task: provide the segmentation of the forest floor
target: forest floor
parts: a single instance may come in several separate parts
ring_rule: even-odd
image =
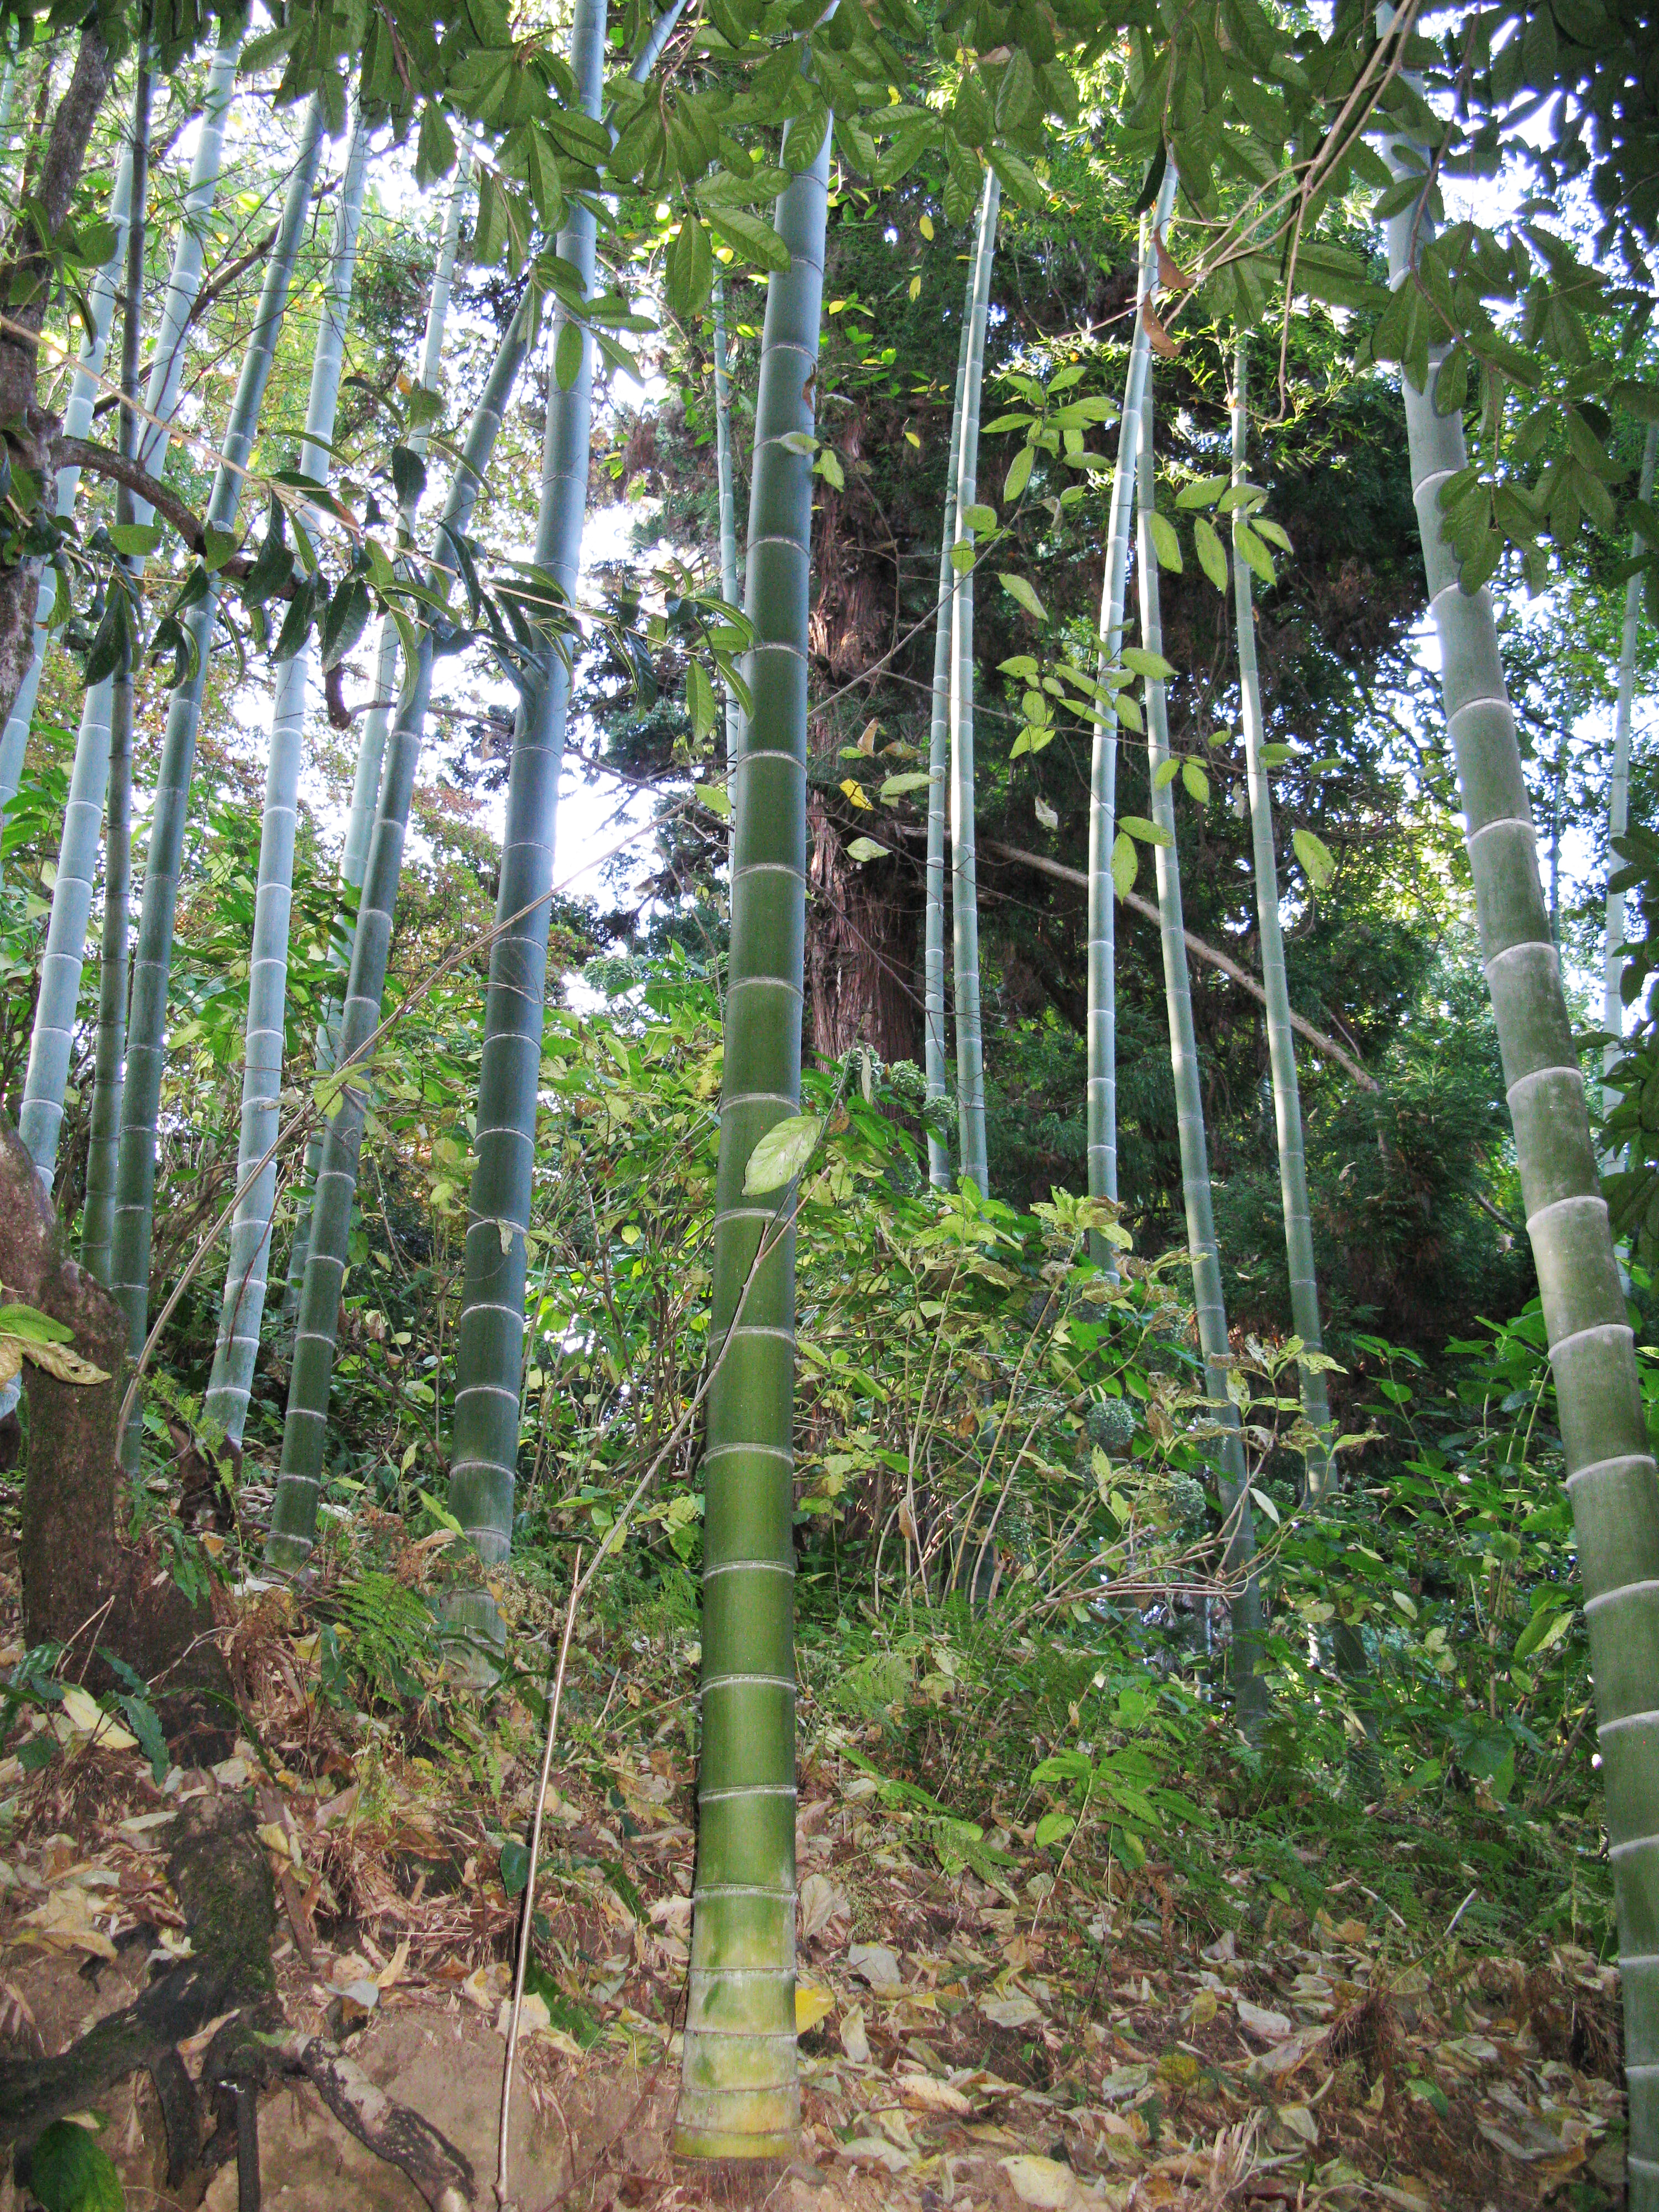
[[[1521,1959],[1449,1932],[1425,1943],[1357,1878],[1336,1881],[1315,1914],[1261,1896],[1242,1843],[1224,1878],[1252,1911],[1221,1930],[1195,1918],[1157,1853],[1139,1870],[1030,1850],[1031,1832],[988,1806],[986,1832],[1004,1848],[988,1881],[942,1847],[923,1794],[882,1778],[878,1730],[806,1716],[799,1778],[799,2025],[805,2130],[799,2163],[762,2173],[696,2169],[670,2158],[692,1888],[695,1647],[682,1635],[609,1638],[592,1625],[574,1655],[572,1726],[555,1760],[537,1883],[536,1956],[515,2081],[508,2196],[520,2212],[745,2203],[799,2212],[915,2208],[1350,2208],[1382,2203],[1415,2212],[1621,2203],[1622,2109],[1614,1973],[1571,1947]],[[492,2204],[504,2026],[543,1723],[505,1690],[456,1729],[356,1711],[330,1696],[328,1635],[276,1592],[221,1600],[246,1734],[214,1768],[155,1773],[137,1746],[95,1741],[84,1708],[33,1717],[42,1755],[0,1761],[0,2035],[10,2054],[61,2052],[181,1949],[184,1916],[166,1878],[169,1823],[180,1806],[225,1792],[251,1802],[280,1899],[276,1970],[288,2024],[347,2047],[372,2081],[441,2129],[472,2162],[478,2205]],[[287,2212],[419,2212],[413,2185],[352,2139],[304,2080],[266,2092],[258,2118],[264,2204]],[[160,2106],[145,2073],[103,2100],[95,2116],[133,2207],[172,2207]],[[207,2191],[214,2212],[238,2204],[234,2161]],[[17,1663],[14,1580],[9,1625],[0,1668]],[[182,2051],[198,2069],[212,2023]],[[28,2203],[3,2179],[0,2207]]]

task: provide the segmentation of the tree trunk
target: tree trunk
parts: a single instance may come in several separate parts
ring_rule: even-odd
[[[807,817],[811,845],[806,957],[806,994],[811,1014],[814,1051],[821,1065],[836,1062],[850,1046],[864,1041],[885,1063],[917,1059],[919,1022],[914,981],[916,929],[920,917],[915,875],[908,860],[896,854],[860,865],[849,859],[836,823],[819,793],[809,794]]]

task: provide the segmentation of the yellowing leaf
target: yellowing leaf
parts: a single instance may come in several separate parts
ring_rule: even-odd
[[[131,1733],[110,1718],[85,1689],[77,1685],[71,1685],[64,1689],[61,1709],[76,1732],[94,1739],[100,1748],[118,1750],[136,1748],[137,1740]]]
[[[1041,2209],[1039,2212],[1066,2212],[1085,2201],[1072,2167],[1060,2161],[1032,2154],[1006,2157],[1000,2162],[1017,2197],[1024,2204]]]
[[[831,1992],[820,1987],[797,1983],[794,1996],[796,2032],[799,2036],[816,2028],[835,2009],[836,1999]]]

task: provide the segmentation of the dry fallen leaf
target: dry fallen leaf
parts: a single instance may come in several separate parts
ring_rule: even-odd
[[[1240,2023],[1251,2033],[1260,2039],[1274,2043],[1282,2042],[1292,2033],[1292,2023],[1284,2014],[1258,2007],[1245,1998],[1236,1999],[1236,2007]]]
[[[1044,2015],[1041,2007],[1030,1997],[1018,1992],[1012,1992],[1005,1996],[982,1997],[979,2002],[979,2009],[993,2024],[1007,2028],[1017,2028],[1042,2021]]]
[[[1070,2212],[1087,2201],[1071,2167],[1060,2162],[1033,2154],[1006,2157],[1000,2161],[1015,2194],[1024,2204],[1039,2208],[1041,2212]]]
[[[822,1874],[809,1875],[799,1887],[799,1905],[801,1938],[808,1942],[826,1929],[834,1918],[850,1918],[851,1906],[847,1896]]]
[[[799,2036],[816,2028],[834,2010],[836,2001],[832,1992],[823,1988],[797,1982],[794,1996],[796,2032]]]
[[[871,2057],[862,2007],[854,2005],[843,2013],[838,2033],[843,2051],[848,2058],[856,2064],[869,2064]]]
[[[874,1989],[880,1990],[896,1990],[903,1985],[897,1955],[886,1945],[860,1943],[850,1946],[848,1954],[849,1966]]]
[[[902,2075],[897,2082],[901,2096],[908,2102],[925,2110],[961,2117],[969,2115],[975,2108],[970,2100],[951,2084],[923,2071]]]
[[[61,1709],[76,1734],[94,1738],[100,1748],[119,1750],[136,1748],[137,1739],[106,1715],[85,1689],[75,1684],[64,1688]]]
[[[1139,313],[1140,321],[1154,351],[1164,358],[1172,358],[1179,352],[1179,343],[1169,333],[1153,310],[1149,298],[1143,298]]]

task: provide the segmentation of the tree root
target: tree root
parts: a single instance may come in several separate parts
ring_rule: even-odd
[[[272,1878],[249,1805],[228,1793],[192,1802],[181,1811],[173,1830],[167,1870],[186,1917],[193,1954],[165,1970],[133,2003],[102,2020],[63,2055],[0,2063],[0,2141],[15,2146],[16,2178],[27,2181],[29,2149],[51,2122],[90,2105],[133,2071],[148,2070],[155,2085],[167,2135],[169,2185],[177,2191],[238,2157],[245,2201],[258,2203],[257,2143],[251,2159],[246,2139],[259,2090],[287,2073],[309,2078],[341,2124],[374,2154],[401,2167],[435,2212],[465,2212],[475,2202],[474,2172],[465,2155],[436,2128],[380,2092],[350,2057],[326,2041],[286,2029],[270,1960],[276,1915]],[[190,2079],[178,2046],[216,2020],[221,2022],[204,2054],[199,2087]]]

